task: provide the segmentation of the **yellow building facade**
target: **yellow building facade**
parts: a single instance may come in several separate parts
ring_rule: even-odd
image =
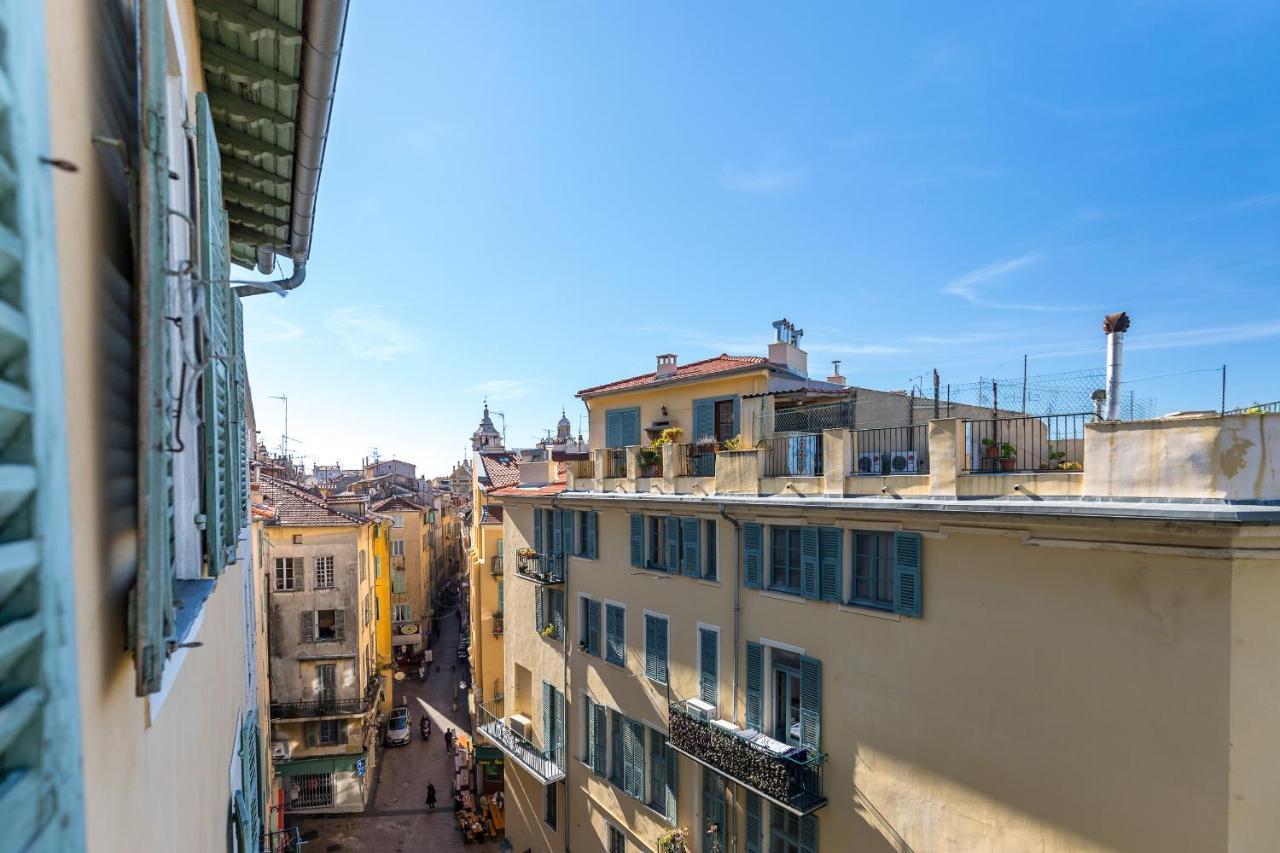
[[[475,474],[471,486],[471,518],[469,560],[469,592],[470,659],[474,689],[470,694],[473,705],[496,699],[503,693],[503,640],[505,628],[504,613],[506,583],[505,570],[507,562],[504,545],[503,507],[500,501],[489,494],[493,489],[518,481],[518,470],[514,455],[504,452],[479,453],[471,468]]]
[[[1275,640],[1280,578],[1275,499],[1280,496],[1280,415],[1230,414],[1123,423],[1080,417],[1066,438],[1046,418],[945,418],[872,430],[830,429],[811,434],[753,431],[730,418],[809,382],[795,367],[803,353],[774,353],[759,369],[730,358],[586,390],[594,461],[558,485],[551,465],[522,465],[520,485],[496,490],[505,510],[505,548],[513,563],[506,592],[504,700],[480,716],[480,731],[506,753],[507,831],[514,848],[702,851],[1266,849],[1276,830],[1274,762],[1280,749],[1265,720],[1280,699],[1280,681],[1265,659]],[[1016,428],[1017,468],[991,463],[982,436]],[[867,454],[902,455],[910,442],[913,473],[858,473]],[[696,438],[658,447],[656,463],[634,436],[675,427]],[[720,434],[703,432],[722,398]],[[724,438],[751,435],[750,447]]]
[[[431,508],[407,497],[392,497],[374,504],[374,511],[390,520],[389,541],[389,579],[390,603],[389,620],[393,661],[406,671],[415,671],[429,643],[432,628],[431,583]]]

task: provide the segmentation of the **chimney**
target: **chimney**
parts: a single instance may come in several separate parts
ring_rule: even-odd
[[[772,322],[776,340],[768,346],[768,362],[787,369],[807,379],[807,353],[799,348],[798,344],[804,333],[803,329],[798,329],[787,318]]]
[[[663,379],[673,376],[676,372],[677,368],[677,355],[672,353],[662,354],[657,356],[656,379]]]
[[[1130,320],[1125,312],[1117,312],[1104,317],[1103,330],[1107,338],[1106,399],[1106,420],[1118,420],[1120,415],[1124,333],[1130,328]]]
[[[826,381],[832,384],[842,386],[847,386],[847,378],[840,374],[839,368],[841,362],[838,360],[833,360],[832,363],[833,368],[832,375],[828,376]]]

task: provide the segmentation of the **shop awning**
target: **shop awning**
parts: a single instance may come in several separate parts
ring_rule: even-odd
[[[351,772],[355,770],[357,760],[363,758],[363,754],[352,754],[347,756],[325,757],[313,758],[275,764],[275,769],[283,776],[345,772]]]

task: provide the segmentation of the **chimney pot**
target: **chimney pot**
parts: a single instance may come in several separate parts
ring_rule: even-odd
[[[677,355],[672,353],[658,354],[657,359],[656,378],[660,379],[675,375],[677,368]]]

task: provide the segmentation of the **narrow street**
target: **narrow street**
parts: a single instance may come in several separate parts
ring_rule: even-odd
[[[446,752],[443,732],[450,727],[461,734],[471,731],[464,696],[460,695],[456,712],[452,710],[454,689],[465,674],[465,664],[456,661],[459,622],[456,612],[442,618],[440,637],[434,647],[434,664],[425,685],[415,679],[395,682],[396,705],[405,696],[413,725],[414,740],[406,746],[380,749],[380,761],[373,778],[374,791],[368,810],[362,814],[297,819],[308,853],[329,853],[335,851],[387,851],[391,853],[415,853],[419,851],[498,851],[498,843],[465,845],[454,818],[450,778],[451,756]],[[419,737],[419,722],[424,711],[431,717],[433,730],[429,742],[424,744]],[[436,785],[438,805],[434,812],[427,811],[425,800],[428,781]]]

